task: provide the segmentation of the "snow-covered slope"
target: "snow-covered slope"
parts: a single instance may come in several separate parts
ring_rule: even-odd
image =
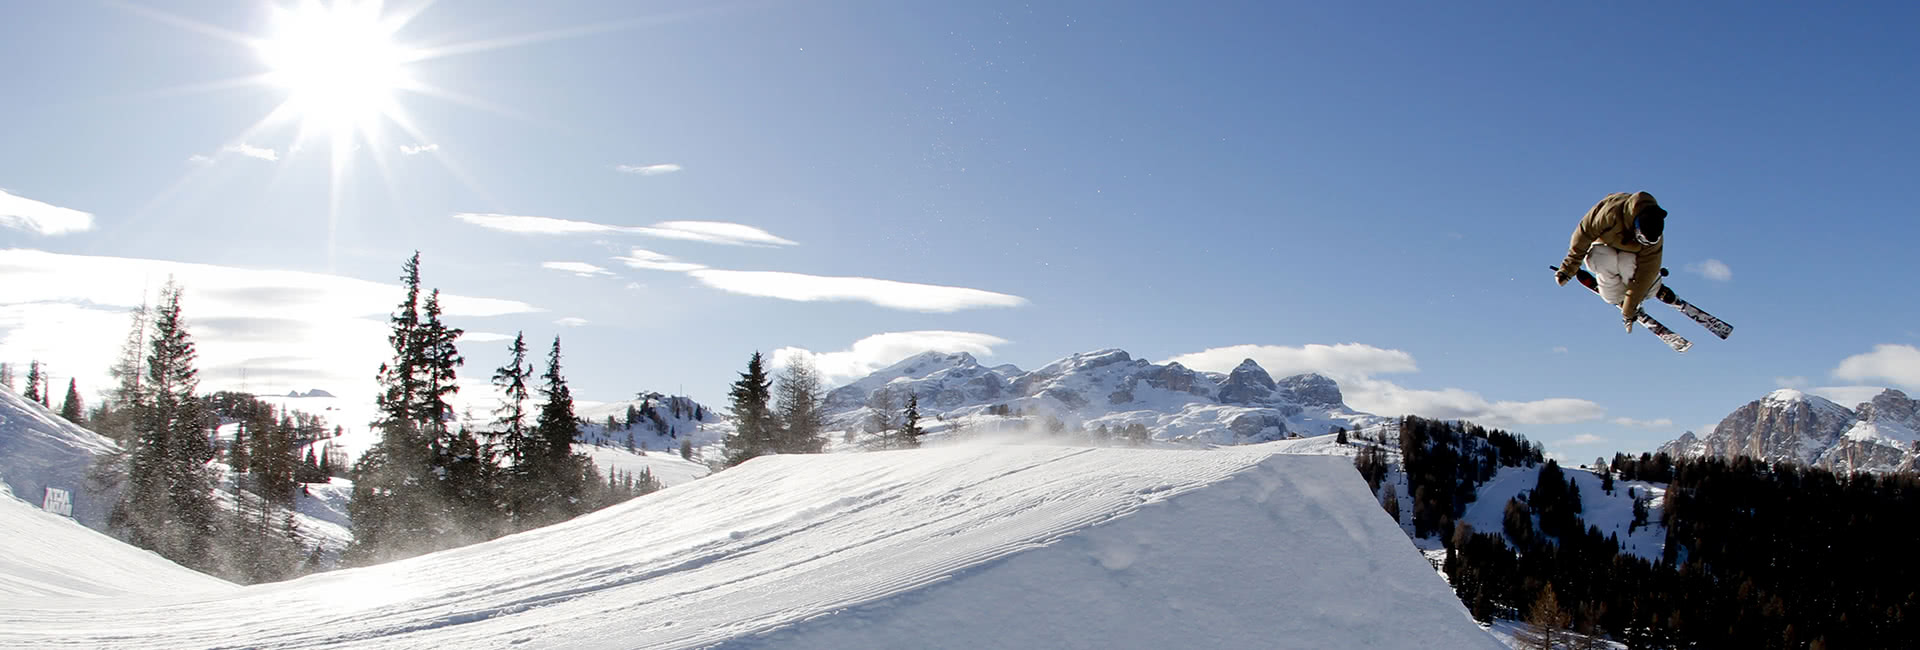
[[[237,589],[234,585],[179,566],[152,553],[142,551],[60,516],[45,512],[9,494],[5,484],[0,484],[0,611],[21,611],[14,608],[42,605],[52,599],[81,599],[137,596],[159,598],[200,594],[222,594]],[[11,645],[4,632],[0,632],[0,643]]]
[[[1602,490],[1602,478],[1594,472],[1578,468],[1562,467],[1564,476],[1576,482],[1580,491],[1583,525],[1596,528],[1604,535],[1618,536],[1622,552],[1653,561],[1660,560],[1665,546],[1666,528],[1659,523],[1665,503],[1666,485],[1637,481],[1616,480],[1614,493],[1610,494]],[[1469,505],[1462,519],[1478,532],[1490,533],[1503,530],[1505,509],[1510,499],[1534,489],[1538,483],[1541,466],[1529,467],[1503,467],[1489,481],[1478,488],[1476,501]],[[1633,499],[1630,490],[1648,502],[1648,521],[1645,525],[1633,526]]]
[[[555,526],[414,559],[192,598],[43,599],[32,607],[0,607],[0,647],[239,647],[686,648],[719,645],[737,648],[1163,648],[1497,648],[1379,507],[1344,457],[1289,455],[1286,442],[1209,451],[966,446],[892,452],[769,457]]]
[[[909,393],[917,397],[923,416],[951,419],[976,428],[998,429],[1002,423],[984,419],[988,408],[1000,407],[1038,419],[1057,418],[1067,426],[1090,430],[1103,426],[1112,431],[1137,423],[1146,427],[1156,440],[1196,445],[1257,443],[1297,436],[1320,436],[1338,427],[1353,428],[1379,423],[1383,419],[1354,411],[1344,404],[1338,385],[1317,373],[1275,379],[1250,359],[1228,374],[1193,371],[1176,363],[1156,365],[1119,350],[1102,350],[1069,356],[1027,373],[1012,366],[986,368],[968,353],[921,353],[829,393],[826,407],[835,430],[863,430],[874,393],[883,389],[892,392],[895,410]],[[939,424],[926,422],[933,434],[943,431]]]
[[[106,437],[70,423],[35,402],[24,399],[9,389],[0,386],[0,479],[18,499],[37,506],[41,503],[49,486],[70,492],[75,520],[91,528],[104,529],[115,495],[90,492],[86,477],[97,456],[118,451],[118,445]]]

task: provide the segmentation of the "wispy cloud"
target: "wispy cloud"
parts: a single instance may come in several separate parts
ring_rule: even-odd
[[[1467,419],[1486,426],[1511,427],[1516,425],[1557,424],[1596,420],[1604,416],[1604,408],[1585,399],[1553,398],[1529,401],[1490,400],[1474,392],[1456,388],[1433,390],[1410,389],[1373,376],[1379,374],[1418,372],[1417,365],[1409,353],[1356,343],[1327,346],[1318,344],[1300,346],[1240,345],[1202,351],[1168,359],[1198,370],[1227,372],[1249,357],[1276,376],[1315,372],[1338,381],[1347,404],[1361,411],[1384,415],[1414,414],[1437,419]]]
[[[274,149],[257,147],[243,142],[223,147],[222,151],[268,161],[276,161],[280,158]]]
[[[430,143],[428,144],[400,145],[399,150],[402,154],[410,156],[425,153],[438,151],[441,147],[436,143]]]
[[[1722,282],[1730,281],[1732,277],[1732,272],[1729,266],[1717,259],[1709,259],[1702,262],[1689,264],[1685,268],[1690,272],[1701,275],[1710,280]]]
[[[1611,419],[1611,422],[1617,425],[1636,428],[1649,429],[1669,429],[1673,428],[1673,420],[1666,418],[1661,418],[1650,420],[1641,420],[1624,417],[1619,417]]]
[[[727,245],[748,246],[793,246],[796,242],[772,234],[760,228],[737,223],[706,221],[673,221],[657,223],[651,226],[622,226],[550,217],[477,213],[457,213],[453,218],[481,227],[510,233],[561,235],[595,233],[627,233],[659,238]]]
[[[511,340],[515,337],[504,334],[488,332],[475,332],[469,331],[462,334],[458,341],[469,343],[479,343],[498,342]]]
[[[679,261],[670,256],[648,250],[635,248],[631,250],[628,256],[615,257],[614,259],[632,268],[674,272],[685,272],[705,269],[705,265]]]
[[[575,317],[566,317],[555,320],[554,324],[565,327],[581,327],[590,323],[587,319]]]
[[[712,288],[739,294],[803,302],[826,301],[858,301],[899,310],[939,313],[986,307],[1017,307],[1028,303],[1027,299],[1018,296],[970,288],[911,283],[860,277],[834,277],[772,271],[741,271],[705,269],[689,272],[695,279]]]
[[[89,230],[93,227],[93,214],[54,205],[12,194],[0,189],[0,226],[22,230],[48,236],[53,236]]]
[[[1552,352],[1556,354],[1565,354],[1569,352],[1569,348],[1565,346],[1556,346],[1552,348]]]
[[[1836,378],[1853,381],[1886,380],[1909,389],[1920,389],[1920,349],[1912,345],[1892,344],[1879,344],[1871,352],[1854,355],[1843,360],[1831,373]]]
[[[684,168],[680,164],[667,163],[663,164],[641,165],[617,165],[615,170],[625,173],[649,176],[662,175],[680,171]]]
[[[1782,388],[1803,388],[1809,385],[1809,379],[1803,376],[1792,376],[1790,377],[1776,377],[1774,381],[1776,386]]]
[[[623,227],[581,221],[535,216],[470,213],[458,213],[453,218],[481,227],[509,233],[562,235],[569,234],[619,232],[623,231]]]
[[[210,165],[215,162],[213,157],[202,154],[193,154],[186,160],[191,164],[204,166],[206,165]]]
[[[542,263],[543,268],[571,273],[581,277],[612,276],[615,274],[605,269],[589,263],[580,262],[550,261]]]
[[[949,353],[965,352],[980,356],[992,356],[994,346],[1006,343],[1004,339],[983,333],[932,330],[882,333],[862,338],[846,350],[820,353],[797,347],[786,347],[775,350],[771,356],[773,368],[784,368],[799,359],[810,360],[826,383],[835,384],[858,379],[914,355],[929,351]]]
[[[737,223],[706,221],[670,221],[656,224],[650,227],[635,228],[633,232],[655,237],[727,245],[756,246],[792,246],[798,243],[772,234],[762,229]]]
[[[1336,380],[1363,378],[1377,374],[1418,372],[1418,368],[1411,355],[1403,351],[1385,349],[1358,343],[1347,343],[1334,345],[1312,344],[1297,347],[1245,344],[1210,349],[1174,357],[1167,360],[1190,368],[1218,372],[1228,372],[1250,358],[1276,377],[1312,372],[1325,375]]]
[[[0,283],[0,359],[39,359],[55,364],[65,376],[77,376],[81,390],[94,393],[110,384],[106,373],[128,328],[127,309],[153,297],[170,276],[186,288],[181,305],[196,344],[203,391],[250,389],[259,393],[324,388],[340,396],[372,397],[372,371],[389,358],[386,317],[404,295],[400,286],[325,274],[240,268],[145,259],[57,254],[33,250],[0,250],[8,281]],[[541,310],[520,301],[442,294],[442,303],[448,317],[464,318],[536,312]],[[484,334],[469,334],[462,342],[486,341]],[[366,423],[343,421],[349,428]]]
[[[1569,446],[1602,444],[1608,442],[1608,438],[1589,433],[1582,433],[1574,436],[1560,442],[1560,444]]]

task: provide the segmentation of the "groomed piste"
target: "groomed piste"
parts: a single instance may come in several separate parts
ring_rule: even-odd
[[[1295,454],[1318,440],[1201,451],[982,445],[871,453],[768,457],[549,528],[395,563],[246,588],[213,585],[196,574],[158,569],[75,572],[74,566],[148,566],[158,558],[27,507],[0,507],[6,571],[36,575],[36,589],[0,590],[0,646],[115,648],[696,648],[1497,648],[1376,502],[1346,457]],[[62,586],[60,574],[85,582]]]

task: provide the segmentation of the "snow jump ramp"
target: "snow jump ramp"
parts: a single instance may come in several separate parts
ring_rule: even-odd
[[[0,647],[367,648],[1503,648],[1478,627],[1397,526],[1385,516],[1345,456],[1287,455],[1287,442],[1202,451],[1012,446],[963,446],[898,452],[768,457],[558,525],[386,565],[327,573],[289,582],[230,589],[155,589],[150,580],[92,597],[0,596]]]

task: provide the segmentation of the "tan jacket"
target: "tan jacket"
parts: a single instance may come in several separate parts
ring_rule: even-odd
[[[1643,300],[1660,275],[1664,240],[1651,246],[1642,246],[1635,237],[1633,227],[1635,216],[1657,204],[1653,196],[1645,192],[1609,194],[1590,209],[1573,231],[1569,251],[1562,264],[1561,269],[1578,269],[1586,257],[1592,244],[1596,242],[1636,255],[1636,264],[1622,308],[1623,314],[1630,315],[1637,313]]]

